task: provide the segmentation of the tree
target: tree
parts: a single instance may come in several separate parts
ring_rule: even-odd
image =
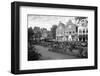
[[[41,28],[41,34],[43,39],[47,38],[48,32],[49,31],[45,28]]]
[[[34,38],[36,39],[40,39],[41,35],[41,31],[40,27],[34,27],[33,32],[34,30]]]
[[[41,56],[41,54],[37,52],[35,46],[32,46],[31,44],[30,48],[28,45],[28,60],[30,61],[35,60],[39,60]]]
[[[51,31],[48,31],[47,34],[48,34],[47,37],[50,41],[52,39],[52,35]]]
[[[51,29],[51,31],[53,39],[57,38],[56,37],[56,31],[57,25],[53,25]]]
[[[35,26],[33,30],[34,30],[34,34],[35,33],[42,31],[40,29],[40,27]]]
[[[33,33],[34,35],[33,30],[31,26],[29,29],[28,27],[28,42],[30,43],[32,39]]]
[[[82,19],[86,19],[88,17],[75,17],[76,22],[79,23]]]
[[[41,28],[41,32],[44,32],[48,30],[45,28]]]

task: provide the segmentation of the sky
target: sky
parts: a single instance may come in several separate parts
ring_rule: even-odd
[[[73,23],[75,23],[75,17],[61,16],[53,16],[47,15],[49,16],[45,15],[36,15],[32,14],[27,16],[28,18],[28,27],[30,27],[35,28],[33,27],[37,26],[41,28],[47,28],[47,30],[51,30],[49,29],[53,26],[51,25],[58,25],[59,24],[59,20],[60,21],[65,24],[68,24],[66,23],[70,20],[72,20]]]

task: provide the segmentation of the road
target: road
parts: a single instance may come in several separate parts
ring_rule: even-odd
[[[37,45],[35,45],[35,46],[37,50],[42,56],[41,60],[42,58],[42,60],[49,59],[75,59],[76,57],[75,56],[71,56],[60,53],[49,51],[48,50],[49,48]]]

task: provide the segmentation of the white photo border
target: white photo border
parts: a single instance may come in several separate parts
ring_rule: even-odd
[[[75,67],[88,66],[92,66],[96,65],[94,63],[94,52],[95,54],[94,50],[95,52],[94,47],[94,23],[95,25],[94,21],[95,11],[93,10],[87,10],[79,9],[81,10],[75,9],[71,9],[55,8],[49,8],[37,7],[33,7],[21,6],[20,9],[20,52],[19,50],[20,54],[20,68],[18,69],[22,70],[37,69],[42,69],[55,68],[70,67]],[[67,16],[83,16],[88,17],[88,59],[71,59],[57,60],[53,60],[37,61],[28,61],[27,58],[28,54],[27,56],[28,49],[27,51],[27,28],[28,30],[27,25],[27,14],[36,14],[51,15],[60,15],[64,16],[62,15]]]

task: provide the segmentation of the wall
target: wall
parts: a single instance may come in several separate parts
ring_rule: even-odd
[[[0,76],[14,76],[14,75],[10,73],[10,57],[11,53],[10,55],[11,51],[10,53],[11,49],[11,8],[10,3],[14,0],[1,0],[0,3]],[[20,0],[23,1],[37,2],[52,3],[67,4],[82,5],[98,6],[98,8],[99,14],[100,12],[100,0]],[[92,76],[96,75],[94,76],[99,76],[100,72],[100,67],[99,70],[93,70],[77,71],[72,71],[68,72],[70,71],[66,72],[67,71],[63,72],[61,72],[47,73],[35,74],[33,75],[36,76],[67,76],[65,75],[70,76],[76,75],[78,76],[82,75],[80,76]],[[98,43],[100,46],[100,35],[97,37],[99,37]],[[24,76],[32,76],[33,74],[27,74]],[[98,16],[98,22],[100,19],[100,14]],[[98,51],[99,55],[98,57],[100,58],[100,51],[99,53]],[[100,59],[99,61],[99,68],[100,66]],[[100,26],[98,26],[98,28],[99,30],[100,28]],[[100,48],[98,49],[99,51],[100,49]],[[99,31],[97,32],[100,32],[100,30]],[[98,25],[100,24],[100,23],[98,24]],[[23,76],[22,74],[21,76]]]

